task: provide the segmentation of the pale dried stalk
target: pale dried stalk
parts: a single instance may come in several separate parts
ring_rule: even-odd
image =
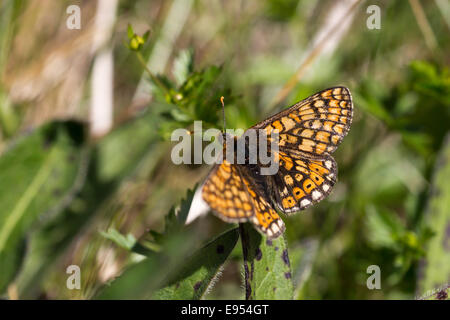
[[[95,29],[92,50],[98,53],[94,61],[92,74],[91,91],[90,124],[90,136],[96,138],[101,137],[110,131],[113,125],[113,71],[114,65],[112,48],[107,44],[112,34],[113,28],[116,19],[116,15],[118,0],[100,0],[97,7],[97,11],[95,19]]]
[[[411,7],[420,29],[424,37],[426,45],[430,50],[434,50],[437,46],[437,42],[432,29],[427,19],[423,9],[419,1],[417,0],[409,0]]]

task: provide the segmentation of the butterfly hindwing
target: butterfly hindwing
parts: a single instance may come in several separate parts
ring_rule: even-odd
[[[238,165],[237,168],[241,175],[242,181],[253,205],[254,211],[254,215],[250,220],[257,229],[269,238],[276,238],[286,229],[283,221],[270,203],[270,198],[267,193],[265,182],[258,177],[254,175],[254,173],[245,166]]]
[[[272,193],[272,199],[280,211],[289,214],[305,209],[313,204],[318,202],[328,196],[336,182],[337,170],[337,165],[332,157],[328,156],[324,159],[314,159],[300,158],[280,152],[280,166],[277,174],[273,176],[268,177],[270,186]]]

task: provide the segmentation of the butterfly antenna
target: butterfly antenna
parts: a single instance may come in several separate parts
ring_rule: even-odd
[[[220,99],[222,105],[222,109],[223,121],[223,132],[224,134],[226,129],[225,114],[224,99],[224,98],[222,95]]]

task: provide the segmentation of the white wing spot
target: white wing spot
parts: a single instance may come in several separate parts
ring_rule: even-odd
[[[317,200],[322,196],[321,192],[320,192],[316,190],[315,189],[312,193],[312,198],[313,200]]]
[[[305,199],[301,201],[300,205],[303,207],[304,207],[308,206],[311,202],[310,200],[306,199]]]
[[[276,221],[278,222],[277,223],[280,229],[282,228],[283,224],[282,220],[280,219]]]
[[[274,223],[273,222],[271,228],[274,234],[275,233],[276,233],[280,231],[280,229],[278,225]]]

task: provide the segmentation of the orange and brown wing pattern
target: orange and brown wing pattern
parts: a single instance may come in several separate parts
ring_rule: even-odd
[[[270,238],[278,237],[285,229],[284,223],[276,212],[265,198],[260,189],[255,185],[253,180],[246,171],[245,167],[233,165],[225,161],[213,170],[203,186],[202,193],[203,198],[213,210],[216,215],[223,220],[229,222],[251,222],[261,232]]]
[[[268,184],[272,192],[272,197],[273,201],[282,212],[289,214],[302,210],[320,201],[329,195],[336,182],[337,172],[337,166],[335,160],[329,155],[321,159],[311,159],[293,156],[280,151],[279,157],[280,161],[279,171],[276,175],[268,177]]]
[[[268,135],[274,130],[279,131],[279,151],[274,155],[279,164],[279,171],[273,176],[261,176],[254,171],[259,166],[233,165],[227,162],[217,165],[208,178],[203,188],[203,198],[220,218],[229,222],[252,222],[259,231],[271,238],[279,236],[285,229],[284,223],[272,206],[272,202],[283,212],[288,214],[302,210],[323,199],[331,192],[337,177],[337,164],[331,155],[349,131],[353,115],[353,106],[350,91],[344,87],[334,87],[322,91],[304,100],[252,127],[252,129],[264,129]]]
[[[330,154],[334,152],[350,129],[353,113],[353,106],[350,91],[344,87],[333,87],[317,93],[253,127],[257,129],[264,129],[268,135],[274,130],[279,131],[279,152],[275,158],[279,160],[280,167],[277,174],[267,178],[267,183],[270,187],[272,200],[282,212],[288,214],[300,211],[320,201],[328,196],[336,182],[337,174],[337,164]]]
[[[279,130],[279,146],[280,150],[287,150],[300,152],[307,156],[316,158],[328,153],[334,152],[342,140],[348,132],[352,121],[353,113],[353,105],[350,91],[344,87],[334,87],[319,92],[260,123],[254,126],[255,129],[264,129],[268,135],[274,130]]]

